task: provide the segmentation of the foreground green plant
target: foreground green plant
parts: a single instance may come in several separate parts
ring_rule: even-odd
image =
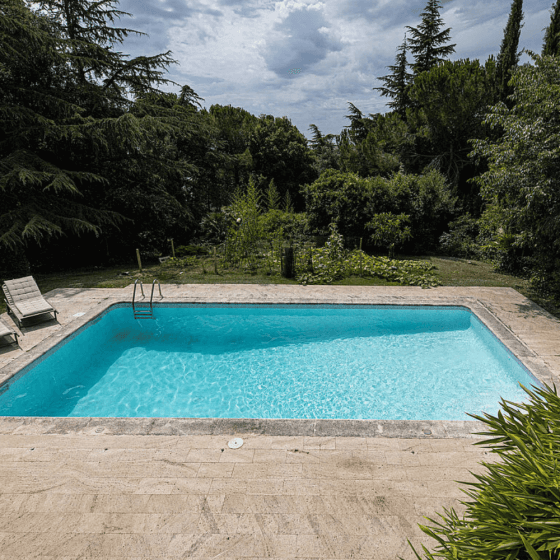
[[[430,527],[419,525],[423,532],[437,540],[438,545],[433,553],[422,546],[426,559],[444,558],[458,560],[551,560],[560,558],[560,400],[555,386],[551,388],[529,390],[522,386],[530,398],[530,403],[518,404],[502,400],[498,417],[469,415],[488,425],[489,430],[477,434],[492,437],[476,444],[491,448],[502,461],[497,463],[480,463],[488,469],[488,474],[476,476],[478,483],[464,483],[472,488],[463,492],[473,501],[462,503],[468,508],[462,519],[453,510],[444,509],[445,515],[439,514],[441,522],[428,518],[434,525]],[[413,547],[417,559],[421,558]]]
[[[489,108],[484,123],[500,133],[472,141],[473,151],[470,155],[487,161],[488,171],[472,179],[480,188],[482,199],[486,204],[485,212],[496,213],[499,222],[496,238],[502,262],[501,270],[521,270],[526,267],[542,290],[547,284],[550,292],[560,296],[560,246],[558,242],[558,225],[560,218],[560,181],[558,151],[560,135],[560,120],[557,115],[560,102],[560,59],[555,56],[543,56],[527,51],[533,63],[520,65],[513,73],[509,85],[513,91],[508,107],[502,103]],[[520,259],[520,254],[531,259]]]

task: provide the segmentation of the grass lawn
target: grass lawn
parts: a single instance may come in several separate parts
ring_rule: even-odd
[[[237,269],[225,269],[218,263],[218,274],[216,274],[212,256],[194,259],[195,264],[184,268],[169,267],[164,264],[147,264],[141,274],[136,265],[127,264],[108,268],[85,269],[47,274],[33,273],[40,289],[44,293],[56,288],[121,288],[133,283],[136,278],[140,278],[144,284],[149,284],[156,278],[162,283],[182,284],[199,283],[281,284],[297,284],[296,280],[285,279],[279,274],[268,274],[261,269],[256,273],[243,272]],[[404,259],[429,261],[435,266],[437,275],[444,286],[512,287],[560,319],[560,304],[551,298],[539,296],[532,291],[527,280],[511,275],[495,272],[491,264],[471,260],[429,256],[425,257],[400,257]],[[386,286],[399,284],[376,278],[351,277],[334,283],[337,285],[359,285],[370,286],[375,285]],[[3,298],[0,302],[0,313],[7,311]],[[130,275],[121,275],[126,271]]]

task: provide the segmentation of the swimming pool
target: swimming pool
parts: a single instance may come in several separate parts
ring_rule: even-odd
[[[184,304],[156,306],[154,320],[135,320],[129,305],[115,305],[21,372],[21,376],[0,388],[0,416],[234,418],[299,418],[425,420],[468,420],[467,412],[496,414],[501,397],[519,402],[527,397],[518,385],[540,385],[536,380],[468,308],[448,306],[326,305],[225,305]]]

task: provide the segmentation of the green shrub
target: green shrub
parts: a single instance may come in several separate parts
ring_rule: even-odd
[[[389,180],[389,185],[393,207],[386,209],[374,209],[376,213],[384,212],[403,213],[410,216],[410,227],[412,234],[411,240],[405,245],[405,249],[415,254],[437,248],[439,237],[443,232],[452,216],[456,200],[452,195],[444,176],[435,169],[421,175],[397,173]]]
[[[245,193],[239,190],[235,193],[234,198],[229,210],[235,220],[229,228],[226,243],[226,260],[230,263],[238,265],[245,260],[249,269],[255,269],[257,265],[258,246],[263,236],[263,230],[260,218],[261,210],[261,196],[251,176]]]
[[[387,249],[389,253],[389,257],[393,258],[396,246],[400,246],[406,241],[412,237],[411,231],[407,224],[410,222],[410,216],[405,214],[380,213],[373,216],[372,220],[366,224],[367,228],[373,230],[370,238],[374,245]]]
[[[477,434],[491,437],[477,444],[490,448],[502,461],[495,463],[482,463],[488,474],[476,475],[478,482],[464,484],[471,488],[464,491],[471,501],[461,502],[468,508],[461,519],[453,509],[440,515],[441,521],[428,520],[434,524],[429,527],[420,525],[421,530],[439,543],[432,553],[423,545],[425,559],[443,558],[453,560],[551,560],[560,558],[560,400],[556,387],[531,390],[523,388],[531,399],[528,403],[517,404],[502,400],[498,417],[469,415],[487,424],[488,431]]]
[[[444,254],[452,257],[465,258],[481,258],[482,255],[480,247],[477,241],[480,231],[477,220],[468,213],[449,223],[449,231],[441,235],[439,239],[440,249]]]
[[[479,234],[477,238],[482,259],[493,263],[497,270],[511,274],[526,275],[533,265],[530,251],[520,246],[524,244],[523,236],[507,225],[508,221],[504,212],[500,207],[494,204],[488,204],[478,221],[479,227]]]
[[[365,179],[354,174],[328,169],[313,184],[302,187],[306,202],[306,211],[311,232],[325,235],[331,222],[336,223],[343,237],[367,238],[366,226],[377,213],[404,214],[410,216],[410,229],[412,237],[405,247],[414,252],[436,248],[439,236],[444,230],[451,217],[455,202],[443,176],[434,170],[422,175],[396,173],[389,180],[379,176]]]
[[[271,209],[260,216],[263,234],[265,238],[273,237],[278,230],[282,229],[286,239],[291,239],[295,241],[302,241],[308,238],[308,223],[306,213],[293,213],[275,209]]]
[[[344,248],[343,236],[337,230],[336,224],[332,223],[329,225],[330,235],[324,247],[311,249],[310,253],[303,252],[304,260],[302,263],[300,258],[296,264],[296,279],[302,284],[330,284],[334,281],[342,278],[347,275],[346,264],[346,258],[348,253]],[[309,261],[305,261],[307,255],[309,255]]]
[[[327,169],[314,183],[301,187],[306,203],[306,212],[308,217],[310,230],[314,233],[321,235],[328,235],[329,224],[336,223],[342,235],[346,237],[363,237],[365,223],[371,218],[368,206],[374,196],[370,180],[361,178],[356,174],[339,171],[332,169]],[[381,188],[376,192],[380,197],[384,197],[383,187],[385,183],[380,179]]]
[[[222,208],[222,211],[209,213],[201,220],[198,233],[200,237],[204,242],[216,245],[224,242],[227,236],[228,229],[233,221],[233,217]]]

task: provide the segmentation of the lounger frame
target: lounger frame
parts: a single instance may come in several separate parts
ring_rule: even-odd
[[[1,319],[0,320],[0,339],[3,339],[5,337],[10,336],[10,335],[14,337],[14,341],[11,343],[15,342],[16,345],[18,345],[18,334],[13,328],[8,325]]]

